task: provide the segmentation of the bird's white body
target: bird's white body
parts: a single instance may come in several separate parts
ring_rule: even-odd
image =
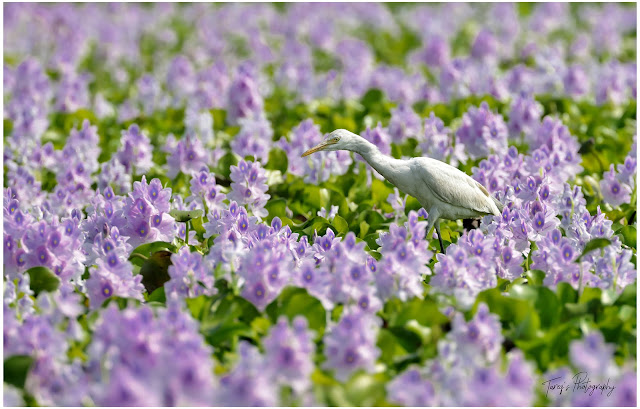
[[[303,156],[322,150],[348,150],[358,153],[381,175],[401,191],[416,198],[428,213],[428,233],[434,225],[439,232],[437,221],[441,218],[453,220],[489,215],[500,215],[503,207],[499,201],[491,196],[482,185],[460,170],[441,161],[425,157],[418,157],[405,160],[396,159],[382,154],[376,146],[359,136],[343,129],[339,129],[332,132],[323,143],[306,152]]]

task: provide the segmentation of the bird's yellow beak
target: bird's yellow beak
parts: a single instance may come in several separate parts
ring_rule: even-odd
[[[301,155],[301,157],[304,157],[316,152],[324,150],[327,146],[335,144],[336,142],[330,140],[328,141],[324,141],[312,148],[308,150]]]

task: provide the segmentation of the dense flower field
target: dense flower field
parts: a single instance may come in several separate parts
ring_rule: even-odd
[[[410,405],[425,406],[636,405],[636,5],[546,4],[179,4],[13,4],[4,4],[4,260],[4,405],[101,406]],[[351,129],[397,159],[424,155],[450,163],[471,175],[506,206],[501,216],[487,216],[479,221],[442,221],[446,253],[441,255],[437,238],[426,235],[428,212],[370,168],[360,156],[343,151],[300,156],[335,128]]]

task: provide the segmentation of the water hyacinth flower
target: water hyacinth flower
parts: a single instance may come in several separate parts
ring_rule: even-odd
[[[231,166],[231,190],[227,195],[228,199],[235,201],[239,204],[248,206],[248,210],[251,210],[254,216],[261,218],[266,217],[268,213],[264,207],[268,200],[271,196],[266,193],[268,189],[266,173],[259,162],[254,162],[241,160],[237,166]]]
[[[268,241],[262,241],[257,243],[241,258],[237,273],[244,281],[242,295],[256,306],[259,310],[263,311],[266,306],[278,296],[280,292],[290,281],[290,269],[293,261],[287,249],[280,245],[274,245]]]
[[[129,237],[129,242],[134,248],[144,243],[155,241],[164,241],[171,242],[176,230],[176,224],[173,217],[169,215],[171,188],[163,188],[159,179],[154,179],[148,184],[144,175],[140,182],[134,182],[134,189],[125,200],[123,208],[116,212],[114,224],[119,230],[121,234]]]
[[[435,406],[437,401],[437,396],[432,384],[422,376],[418,368],[413,368],[405,371],[387,384],[387,396],[390,401],[406,406]]]
[[[291,387],[296,395],[301,397],[310,392],[312,387],[311,376],[314,369],[313,358],[315,347],[306,319],[301,316],[295,317],[290,327],[286,318],[281,316],[275,326],[273,326],[268,336],[264,339],[265,357],[265,371],[271,374],[270,378],[282,387]]]
[[[391,111],[391,117],[388,128],[388,131],[392,138],[392,142],[397,143],[402,143],[407,138],[411,137],[417,139],[421,131],[421,123],[420,119],[411,106],[403,104]]]
[[[446,162],[456,167],[459,163],[465,163],[467,159],[464,149],[464,145],[460,144],[454,144],[450,129],[444,126],[444,122],[436,116],[434,112],[431,112],[430,116],[424,120],[424,133],[423,137],[419,139],[419,147],[424,155],[439,160]]]
[[[256,159],[266,164],[272,144],[273,131],[270,121],[265,117],[263,113],[257,115],[239,119],[238,121],[241,127],[238,133],[231,142],[231,147],[233,152],[243,158],[248,156],[252,156]]]
[[[233,125],[237,124],[240,118],[257,116],[263,111],[263,98],[259,91],[255,75],[250,67],[246,66],[241,66],[237,71],[235,77],[228,90],[228,102],[227,100],[228,114],[227,119],[229,123]]]
[[[72,70],[65,70],[62,75],[61,81],[57,85],[54,109],[64,112],[74,112],[81,108],[89,107],[90,103],[88,85],[90,81],[91,77],[89,73],[77,74]]]
[[[331,221],[332,220],[334,219],[338,212],[339,208],[339,206],[332,205],[329,211],[323,207],[317,212],[317,215]]]
[[[185,201],[197,203],[197,208],[205,208],[209,210],[216,210],[220,211],[226,207],[226,204],[223,202],[227,196],[222,192],[222,187],[216,183],[216,179],[214,174],[209,172],[206,167],[198,172],[192,172],[192,178],[190,181],[190,188],[191,196],[186,197]]]
[[[213,363],[210,358],[212,351],[198,332],[197,324],[191,316],[183,311],[180,302],[169,298],[167,308],[157,310],[157,318],[149,307],[119,309],[113,304],[101,312],[90,344],[87,351],[91,396],[96,404],[112,406],[143,405],[210,405],[213,398]],[[111,368],[107,372],[102,368]]]
[[[478,108],[474,107],[470,107],[469,111],[463,115],[462,124],[456,133],[457,143],[463,144],[473,159],[487,156],[491,153],[503,154],[507,149],[507,142],[508,130],[501,115],[492,113],[485,101]]]
[[[192,64],[185,56],[179,55],[174,58],[171,62],[168,69],[166,81],[167,87],[174,96],[174,105],[178,105],[182,100],[190,97],[195,90],[195,72]]]
[[[239,360],[234,369],[220,378],[219,386],[215,391],[215,395],[213,400],[217,405],[224,406],[277,406],[279,396],[278,384],[274,382],[270,372],[265,371],[263,359],[257,348],[245,340],[239,342],[238,349]]]
[[[582,376],[578,379],[591,387],[597,385],[608,385],[608,388],[602,389],[589,390],[583,389],[586,393],[575,392],[570,394],[550,393],[551,403],[555,405],[576,406],[588,404],[602,406],[614,405],[623,406],[636,406],[637,394],[635,385],[631,387],[631,381],[636,381],[636,373],[628,367],[618,367],[614,359],[615,345],[606,343],[602,334],[596,330],[585,335],[583,339],[572,341],[569,345],[569,359],[573,369],[565,366],[546,373],[542,378],[554,381],[550,386],[566,383],[574,384],[577,371]],[[588,370],[591,368],[597,368],[597,370]]]
[[[138,103],[142,106],[142,111],[145,115],[150,116],[155,112],[163,108],[166,104],[163,97],[161,85],[159,81],[150,74],[144,74],[136,81]]]
[[[122,131],[121,146],[118,151],[117,156],[120,162],[124,166],[128,173],[143,174],[149,171],[152,166],[152,161],[151,146],[149,138],[144,134],[136,124],[132,124],[127,131]]]
[[[432,273],[426,265],[432,254],[428,249],[428,244],[423,238],[426,234],[426,221],[418,221],[418,216],[415,211],[411,211],[405,226],[399,226],[394,223],[390,225],[388,234],[384,231],[376,241],[380,246],[379,250],[383,257],[375,268],[376,272],[375,277],[377,290],[383,300],[396,296],[404,301],[412,297],[421,297],[423,292],[422,277]]]
[[[203,109],[222,108],[226,106],[226,98],[230,84],[230,79],[228,75],[227,69],[223,61],[218,61],[207,67],[203,68],[201,71],[197,73],[194,95],[199,109]]]
[[[177,141],[173,135],[169,135],[164,149],[168,154],[166,167],[167,169],[167,176],[172,179],[176,177],[181,172],[188,175],[208,166],[210,158],[210,152],[204,147],[201,139],[194,134],[187,133],[184,138]]]
[[[217,293],[217,289],[214,286],[214,279],[203,262],[203,256],[196,252],[190,253],[188,246],[183,246],[178,253],[171,255],[171,264],[168,269],[170,279],[165,285],[165,290],[167,295],[176,294],[178,298],[192,298],[203,294],[210,295]]]
[[[600,189],[603,195],[604,201],[615,207],[619,206],[626,203],[629,203],[631,199],[632,188],[625,183],[620,181],[617,173],[615,172],[613,163],[611,164],[609,172],[605,172],[603,178],[600,182]]]
[[[333,324],[327,328],[324,338],[325,349],[324,353],[327,359],[321,367],[329,370],[333,370],[335,378],[345,383],[356,370],[364,370],[369,373],[373,372],[375,363],[381,351],[376,347],[377,330],[380,324],[377,316],[355,311],[351,312],[345,311],[338,324]]]
[[[306,183],[318,183],[328,180],[331,175],[341,175],[347,172],[352,162],[351,155],[345,151],[324,152],[320,154],[312,155],[302,158],[301,154],[316,145],[321,141],[323,136],[320,132],[319,126],[313,123],[312,119],[306,119],[292,129],[289,143],[283,136],[276,144],[287,153],[288,159],[288,172],[295,175],[303,177]]]
[[[457,244],[450,245],[446,250],[446,254],[440,254],[436,256],[438,260],[434,268],[434,276],[430,282],[432,286],[447,294],[453,294],[461,305],[469,306],[477,294],[485,289],[492,288],[497,284],[496,268],[493,245],[494,240],[485,236],[477,230],[473,230],[460,238]]]
[[[533,131],[540,121],[543,111],[542,105],[533,98],[532,96],[524,94],[520,94],[513,101],[510,108],[508,125],[510,137],[517,137],[522,133],[527,134]]]

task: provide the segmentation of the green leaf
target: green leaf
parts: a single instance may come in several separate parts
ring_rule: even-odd
[[[29,369],[35,360],[31,357],[26,355],[14,355],[4,360],[4,382],[14,386],[18,388],[23,389]]]
[[[43,291],[48,292],[52,292],[56,290],[59,286],[61,282],[59,278],[49,269],[42,266],[33,267],[26,271],[30,278],[30,287],[34,292],[36,296]]]
[[[540,270],[528,270],[525,275],[528,281],[529,285],[532,285],[539,286],[543,285],[544,278],[546,277],[546,273],[544,271]]]
[[[186,301],[187,306],[193,317],[201,322],[203,320],[205,315],[208,313],[207,308],[209,305],[210,299],[211,298],[205,295],[201,295],[194,298],[187,298]]]
[[[604,238],[595,238],[597,239],[593,239],[586,244],[584,249],[581,255],[577,258],[576,262],[579,262],[584,256],[592,251],[603,248],[611,244],[611,240]]]
[[[141,267],[139,273],[143,277],[142,282],[148,294],[152,294],[157,289],[163,287],[164,283],[170,280],[170,277],[168,271],[169,266],[172,265],[171,257],[174,253],[165,250],[161,250],[154,253],[147,259]]]
[[[281,218],[286,217],[286,213],[287,201],[281,198],[269,200],[265,206],[265,208],[268,212],[268,216],[266,220],[269,224],[273,218],[277,216]]]
[[[252,338],[254,335],[252,328],[244,322],[226,322],[204,331],[204,334],[207,342],[215,348],[227,343],[232,345],[237,337],[242,336]]]
[[[636,250],[637,231],[636,226],[632,225],[624,226],[614,233],[619,236],[624,244]]]
[[[338,234],[338,235],[343,236],[347,234],[349,230],[349,228],[348,224],[345,219],[338,215],[336,215],[333,220],[332,224],[335,228]]]
[[[269,152],[269,156],[267,164],[265,165],[265,169],[275,170],[279,170],[283,174],[287,173],[288,165],[288,159],[287,155],[285,151],[279,148],[274,148]]]
[[[149,302],[153,302],[166,303],[166,298],[165,289],[163,286],[158,288],[150,294],[147,301]]]
[[[188,222],[189,220],[202,217],[203,213],[204,212],[200,209],[191,210],[187,211],[183,210],[178,210],[174,209],[169,212],[169,215],[173,217],[177,222]]]
[[[139,254],[147,258],[158,251],[165,250],[175,253],[177,251],[177,247],[171,243],[160,241],[156,241],[158,242],[147,243],[139,246],[133,250],[128,260],[141,267],[144,264],[145,260],[139,257],[133,256],[135,254]]]

